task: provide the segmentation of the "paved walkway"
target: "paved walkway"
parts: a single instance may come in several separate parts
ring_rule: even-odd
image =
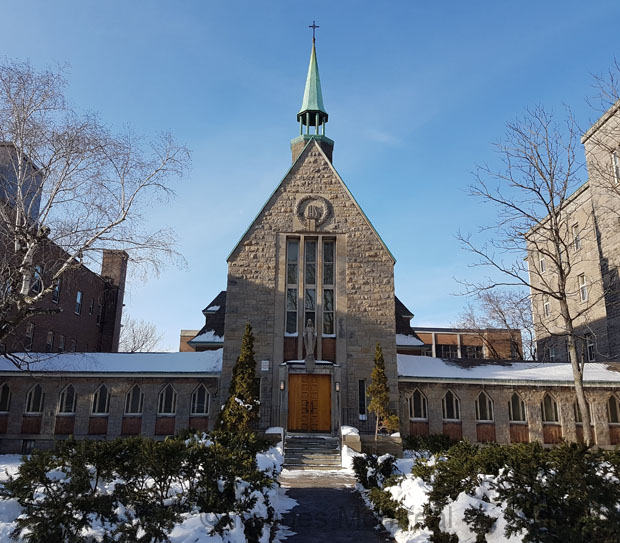
[[[285,471],[280,476],[281,485],[287,489],[287,495],[299,503],[283,517],[282,525],[295,534],[286,538],[286,543],[316,543],[325,541],[331,543],[381,543],[394,541],[378,522],[375,516],[366,507],[359,493],[353,488],[355,483],[354,478],[337,471],[326,472],[312,471]]]

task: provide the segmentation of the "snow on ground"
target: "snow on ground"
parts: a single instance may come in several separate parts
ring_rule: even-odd
[[[215,514],[185,514],[182,522],[176,525],[170,535],[170,543],[246,543],[241,517],[233,515],[235,526],[222,536],[217,534],[209,535],[219,519]],[[10,534],[15,527],[15,520],[21,513],[21,508],[16,500],[0,500],[0,542],[11,541]],[[260,470],[265,471],[272,476],[277,477],[281,471],[283,462],[283,451],[282,442],[266,451],[257,455],[257,464]],[[276,514],[276,519],[281,519],[284,514],[295,506],[297,502],[286,495],[286,491],[276,483],[267,492],[269,503],[274,507]],[[0,455],[0,483],[6,480],[9,475],[15,475],[23,458],[19,455]],[[106,527],[94,521],[91,527],[86,535],[94,537],[96,541],[100,541],[106,531]],[[256,492],[256,503],[252,512],[265,515],[267,505],[260,492]],[[266,524],[260,543],[268,543],[271,526]],[[239,492],[247,483],[239,481]],[[280,535],[282,540],[287,534],[285,527]]]
[[[416,523],[424,521],[423,510],[432,487],[419,478],[411,474],[412,467],[420,459],[426,459],[431,463],[442,460],[424,453],[405,451],[405,458],[395,460],[395,469],[405,476],[394,486],[384,487],[401,506],[407,510],[410,530],[402,530],[395,520],[387,518],[380,519],[382,523],[398,543],[429,543],[432,534],[428,529],[415,529]],[[457,535],[459,543],[475,543],[477,537],[463,520],[464,511],[472,506],[476,508],[482,506],[487,514],[497,518],[492,530],[486,535],[486,543],[520,543],[523,538],[515,534],[508,539],[504,534],[506,523],[501,505],[492,502],[496,495],[492,488],[494,476],[480,475],[480,484],[471,496],[462,492],[456,500],[448,504],[442,512],[441,530]],[[372,509],[372,505],[366,496],[368,492],[358,484],[357,488],[362,494],[368,506]]]

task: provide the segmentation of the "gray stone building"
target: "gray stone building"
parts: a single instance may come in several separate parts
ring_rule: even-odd
[[[620,359],[620,285],[618,277],[620,262],[620,236],[618,227],[620,218],[620,100],[610,108],[582,137],[587,162],[588,180],[566,199],[558,213],[557,219],[565,247],[556,259],[551,244],[541,239],[546,235],[544,231],[537,238],[535,228],[527,247],[530,278],[533,285],[531,296],[539,359],[549,361],[568,361],[566,331],[558,301],[541,293],[537,289],[547,290],[555,288],[560,262],[566,277],[568,308],[576,327],[579,355],[587,362]]]

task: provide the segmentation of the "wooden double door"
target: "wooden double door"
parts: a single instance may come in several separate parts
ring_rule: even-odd
[[[331,432],[331,376],[322,374],[289,374],[288,427],[288,431],[319,432]]]

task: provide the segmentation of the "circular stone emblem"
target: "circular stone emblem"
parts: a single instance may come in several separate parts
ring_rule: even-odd
[[[316,227],[321,225],[332,215],[332,207],[329,201],[324,197],[316,195],[309,195],[298,200],[295,210],[298,219],[303,223],[308,224],[308,221],[312,219],[316,221]]]

